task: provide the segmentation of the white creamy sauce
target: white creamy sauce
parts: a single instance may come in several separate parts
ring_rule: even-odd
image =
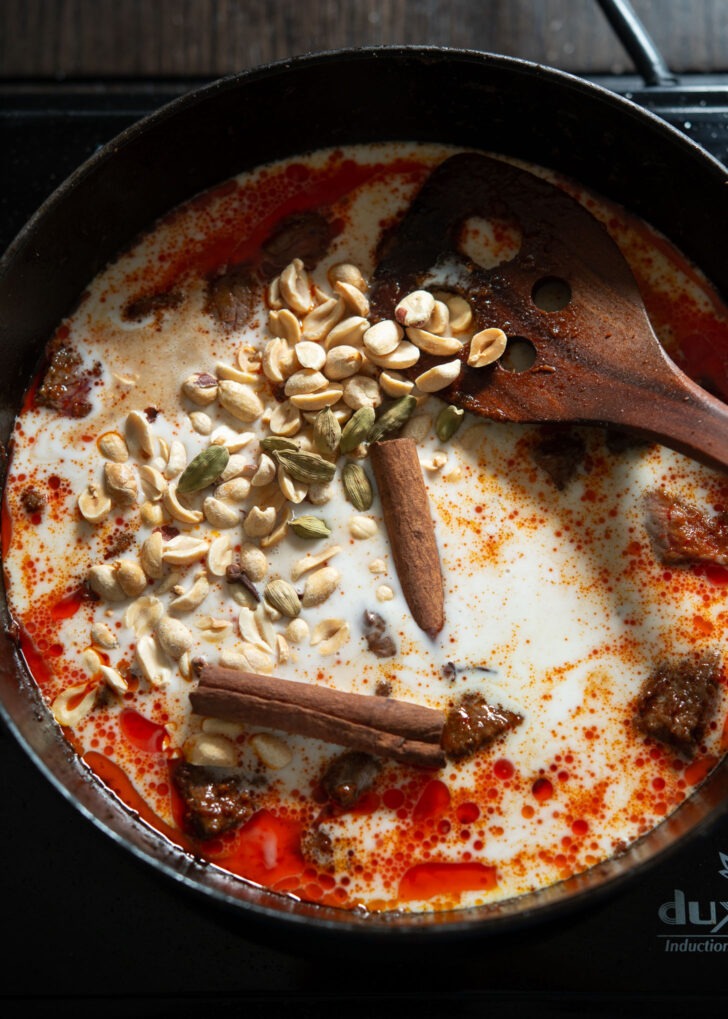
[[[288,679],[371,695],[385,679],[393,696],[446,711],[467,690],[523,716],[523,723],[469,759],[449,763],[429,779],[443,783],[451,802],[440,812],[413,819],[412,803],[428,782],[390,762],[376,782],[377,809],[328,817],[321,826],[332,842],[334,882],[346,875],[346,904],[409,909],[463,906],[518,895],[589,867],[649,830],[691,790],[671,752],[659,752],[630,726],[634,698],[657,661],[716,643],[726,622],[721,588],[686,570],[671,578],[652,555],[644,527],[643,494],[662,486],[702,505],[719,502],[720,482],[704,468],[670,450],[646,445],[615,456],[606,451],[601,430],[582,429],[589,459],[561,492],[527,454],[535,429],[483,422],[470,415],[448,443],[438,441],[433,426],[443,400],[424,396],[403,433],[414,431],[435,525],[445,584],[445,626],[433,641],[413,621],[397,577],[377,495],[363,514],[345,500],[338,471],[327,503],[292,505],[293,515],[314,514],[330,525],[330,537],[312,542],[289,534],[265,550],[267,577],[289,579],[299,558],[336,545],[341,550],[326,562],[340,574],[336,588],[322,604],[301,612],[309,631],[300,643],[291,639],[288,620],[261,608],[249,612],[201,560],[181,568],[172,591],[169,568],[142,592],[188,628],[193,644],[182,663],[160,655],[163,679],[157,688],[142,677],[126,696],[112,692],[73,726],[76,745],[118,764],[163,823],[174,824],[166,757],[194,757],[201,736],[214,734],[245,773],[263,776],[267,809],[306,800],[326,764],[342,748],[287,733],[275,734],[290,753],[290,762],[275,770],[261,765],[247,730],[189,714],[189,656],[216,662],[251,645],[240,628],[259,621],[257,669]],[[93,623],[104,623],[119,641],[101,659],[121,676],[129,675],[140,642],[155,626],[129,625],[140,599],[85,601],[67,618],[36,617],[40,606],[77,590],[93,565],[105,562],[112,532],[133,529],[132,544],[114,558],[134,561],[156,526],[138,515],[146,499],[141,487],[131,509],[116,507],[101,524],[88,524],[78,515],[77,498],[90,482],[102,488],[104,461],[97,440],[109,431],[125,435],[129,412],[158,409],[149,424],[156,451],[146,459],[130,444],[130,466],[166,469],[165,448],[180,441],[190,462],[220,430],[239,439],[246,465],[257,465],[275,401],[262,379],[259,390],[267,408],[259,420],[242,424],[215,402],[198,408],[181,395],[182,384],[193,371],[215,373],[219,363],[241,371],[237,350],[249,345],[252,365],[271,337],[264,291],[244,329],[226,333],[206,310],[204,280],[193,272],[180,282],[181,304],[130,322],[122,310],[145,289],[145,280],[187,251],[191,261],[229,215],[257,201],[275,208],[276,187],[257,187],[278,179],[279,166],[239,178],[239,189],[182,208],[101,273],[64,326],[86,366],[102,365],[89,416],[75,420],[32,405],[19,417],[6,497],[14,533],[4,561],[12,611],[51,669],[41,684],[52,705],[66,688],[100,681],[88,658]],[[406,171],[367,181],[331,204],[346,224],[310,277],[313,284],[330,293],[327,270],[344,261],[372,274],[381,229],[408,204],[417,187]],[[497,883],[399,897],[397,884],[405,868],[395,854],[412,864],[473,862],[497,869]],[[678,287],[702,308],[715,308],[715,298],[665,259],[663,247],[640,259],[656,290]],[[451,150],[403,145],[351,149],[344,155],[361,164],[409,158],[433,166]],[[142,751],[118,733],[119,716],[130,708],[167,732],[165,752]],[[399,648],[395,658],[379,659],[367,651],[361,623],[367,609],[382,615]],[[54,477],[62,480],[53,500],[32,526],[18,501],[25,485],[47,492]],[[195,538],[228,534],[232,551],[247,541],[240,526],[184,525],[166,514],[164,522]],[[349,626],[349,638],[330,655],[309,641],[317,626],[333,619]],[[200,576],[208,577],[211,590],[193,611],[176,613],[169,605]],[[705,735],[700,757],[719,757],[726,698],[722,688],[716,724]],[[373,522],[371,536],[354,538],[349,527],[357,515]],[[627,220],[619,222],[620,241],[640,252]],[[296,160],[314,169],[327,166],[330,152]],[[382,798],[384,790],[399,790],[402,776],[420,792]],[[475,801],[478,817],[462,821],[456,810]],[[257,500],[255,486],[239,508],[248,513]],[[272,873],[276,867],[276,843],[265,848]],[[550,782],[551,794],[539,799],[537,782]],[[474,243],[487,246],[487,232],[474,229]],[[187,500],[198,509],[210,489]],[[445,267],[439,287],[452,282]],[[311,434],[306,423],[294,440]],[[49,656],[47,642],[63,649]]]

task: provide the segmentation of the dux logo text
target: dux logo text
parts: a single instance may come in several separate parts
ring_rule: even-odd
[[[704,900],[692,899],[681,889],[675,889],[673,899],[663,903],[659,908],[658,915],[663,924],[680,929],[670,934],[659,935],[665,940],[665,952],[728,952],[728,894],[725,901],[719,898],[714,900]],[[717,874],[728,881],[728,854],[719,852],[720,866]],[[728,893],[728,883],[725,888]]]

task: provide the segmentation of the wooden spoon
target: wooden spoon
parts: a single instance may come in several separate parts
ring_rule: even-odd
[[[695,384],[670,360],[654,333],[629,266],[604,227],[575,200],[553,184],[501,160],[470,153],[450,157],[431,173],[398,227],[385,239],[373,282],[372,302],[377,315],[392,318],[397,301],[418,287],[451,289],[463,295],[472,306],[476,328],[499,327],[508,335],[510,347],[517,339],[531,351],[533,363],[524,370],[508,370],[502,360],[478,369],[467,366],[468,344],[463,348],[461,376],[440,396],[477,414],[497,420],[521,422],[569,422],[617,426],[673,448],[713,467],[728,468],[728,407]],[[519,251],[513,260],[485,270],[458,250],[463,223],[471,217],[516,223],[523,237]],[[546,311],[549,290],[568,299],[563,307]],[[427,355],[417,363],[416,375],[438,361]]]

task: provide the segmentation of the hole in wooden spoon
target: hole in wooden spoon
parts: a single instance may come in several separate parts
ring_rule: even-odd
[[[532,367],[536,359],[536,350],[532,342],[520,336],[508,337],[506,349],[498,362],[503,369],[512,373],[523,373]]]
[[[482,268],[489,269],[510,261],[519,253],[522,242],[522,233],[518,224],[513,221],[496,218],[473,217],[469,217],[462,223],[457,245],[459,252]]]
[[[531,296],[533,303],[541,310],[548,312],[560,311],[570,303],[572,296],[571,288],[568,282],[558,277],[550,276],[539,280],[533,285]]]

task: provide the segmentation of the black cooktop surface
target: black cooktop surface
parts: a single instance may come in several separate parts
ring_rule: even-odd
[[[676,1015],[725,1002],[728,973],[728,818],[594,906],[509,936],[481,937],[454,944],[375,946],[290,936],[201,899],[138,862],[78,814],[35,769],[4,727],[0,727],[1,816],[3,837],[1,880],[5,940],[0,997],[8,1014],[43,1015],[64,1004],[78,1015],[129,1016],[237,1014],[275,1016],[379,1016],[397,1013],[405,1016],[562,1015]],[[0,86],[0,250],[4,248],[36,207],[80,163],[124,127],[197,83],[19,83]],[[652,108],[728,163],[728,79],[685,79],[679,89],[644,89],[637,79],[600,80]]]

